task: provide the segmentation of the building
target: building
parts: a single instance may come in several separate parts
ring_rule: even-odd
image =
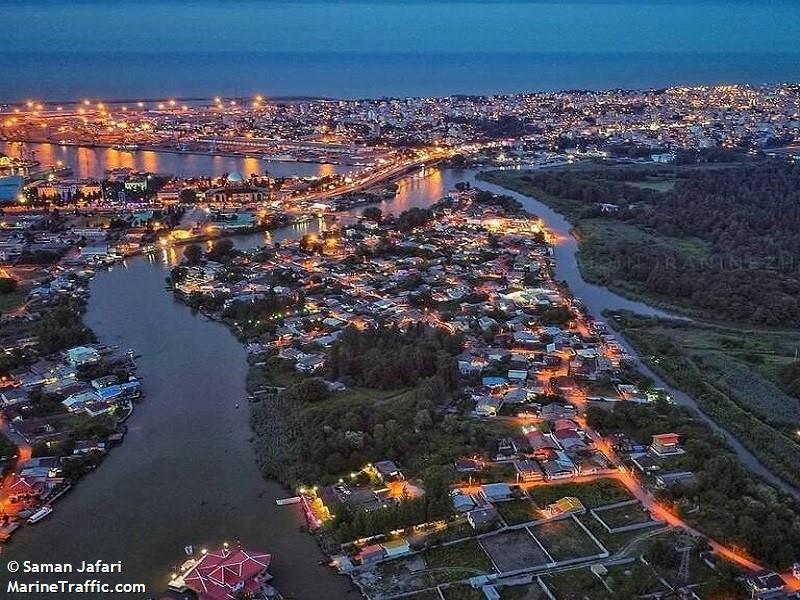
[[[520,460],[514,462],[517,482],[529,482],[544,480],[544,473],[538,463],[532,460]]]
[[[756,573],[748,575],[745,579],[745,583],[752,597],[762,600],[768,600],[781,598],[785,598],[785,585],[780,575],[772,571],[763,570]]]
[[[586,510],[580,499],[573,497],[564,497],[547,506],[546,512],[549,517],[555,517],[561,515],[574,513],[579,514],[584,513]]]
[[[398,539],[382,543],[381,546],[384,550],[387,558],[393,558],[405,555],[411,552],[411,548],[407,539]]]
[[[510,500],[513,498],[513,491],[508,484],[500,482],[482,485],[480,490],[480,494],[485,501],[490,502],[496,502]]]
[[[678,434],[674,433],[666,433],[653,435],[650,449],[658,456],[667,456],[679,454],[682,454],[683,452],[679,445],[680,438]]]
[[[198,600],[230,600],[236,597],[250,595],[254,597],[262,593],[271,577],[267,572],[271,559],[271,555],[260,552],[246,550],[242,548],[230,549],[225,547],[202,554],[198,559],[189,561],[188,570],[169,584],[170,589],[180,592],[193,591]]]
[[[467,512],[467,519],[469,523],[475,530],[480,531],[492,528],[498,520],[498,512],[493,506],[486,506]]]
[[[19,198],[22,192],[24,180],[22,176],[16,175],[12,175],[12,176],[0,177],[0,203],[12,203],[18,201]]]

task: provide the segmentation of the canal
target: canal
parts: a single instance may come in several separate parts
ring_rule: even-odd
[[[81,481],[56,507],[53,515],[37,526],[22,528],[9,547],[7,558],[41,561],[122,560],[125,568],[120,581],[147,582],[150,595],[156,596],[167,583],[170,568],[184,560],[183,546],[242,541],[245,545],[272,553],[275,584],[289,598],[305,599],[357,597],[348,580],[317,564],[323,557],[312,536],[300,532],[302,521],[293,507],[276,507],[275,500],[289,494],[278,485],[263,480],[254,463],[245,388],[246,356],[243,347],[224,326],[191,312],[165,289],[165,278],[180,254],[167,250],[162,254],[133,258],[94,278],[85,320],[103,343],[133,348],[142,355],[138,364],[146,395],[130,421],[125,443],[111,453],[98,470]],[[433,169],[402,179],[396,199],[381,204],[383,212],[399,212],[413,206],[426,206],[438,200],[459,181],[515,197],[529,212],[539,215],[558,237],[555,251],[557,279],[564,279],[593,315],[600,316],[603,310],[632,310],[649,315],[662,312],[583,281],[579,271],[569,222],[542,203],[475,179],[476,171]],[[268,233],[234,238],[238,248],[252,247],[318,231],[322,224],[317,221]],[[726,434],[740,458],[750,469],[774,483],[779,483],[741,444]],[[695,407],[694,400],[676,390],[670,390],[677,401]]]
[[[92,148],[43,143],[0,142],[0,152],[15,157],[29,157],[41,163],[32,171],[55,166],[63,166],[72,169],[72,177],[79,179],[90,178],[101,179],[107,176],[107,171],[122,168],[145,172],[170,174],[182,177],[210,176],[216,177],[237,171],[247,177],[253,174],[262,175],[267,172],[273,177],[306,176],[322,176],[355,171],[357,167],[342,165],[285,161],[265,161],[258,157],[228,155],[161,152],[142,150],[132,152],[116,150],[112,148]]]

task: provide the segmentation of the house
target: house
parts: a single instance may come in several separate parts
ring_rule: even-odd
[[[587,510],[579,499],[575,497],[564,497],[549,505],[545,511],[549,517],[555,517],[561,515],[574,513],[575,514],[583,514]]]
[[[203,553],[186,572],[169,583],[170,589],[181,592],[193,591],[197,600],[229,600],[240,595],[255,597],[264,592],[265,583],[272,578],[267,572],[271,559],[271,555],[260,552],[246,550],[242,548],[231,549],[223,548]]]
[[[485,463],[481,460],[468,458],[463,458],[461,459],[457,459],[454,463],[455,470],[460,473],[477,473],[482,471],[485,467]]]
[[[661,469],[661,463],[656,458],[649,454],[636,454],[631,456],[631,460],[636,468],[645,474],[650,474]]]
[[[376,563],[385,558],[386,552],[381,545],[374,544],[363,547],[360,552],[356,556],[356,560],[363,565]]]
[[[100,354],[96,349],[88,346],[77,346],[66,351],[68,363],[75,367],[96,362],[100,360]]]
[[[475,508],[475,503],[471,496],[462,492],[459,490],[454,490],[451,494],[451,501],[455,510],[460,513],[469,512]]]
[[[86,406],[100,401],[101,399],[99,395],[96,392],[89,390],[74,394],[67,397],[62,403],[70,412],[78,412],[83,410]]]
[[[477,416],[488,417],[493,417],[497,415],[503,404],[503,399],[495,396],[481,396],[478,400],[474,411]]]
[[[407,539],[397,539],[380,544],[384,551],[387,558],[393,558],[407,554],[411,552],[411,548]]]
[[[696,483],[696,477],[692,472],[686,471],[679,471],[677,472],[673,472],[658,474],[655,477],[656,483],[659,487],[666,488],[677,488],[691,486]]]
[[[666,433],[653,435],[650,450],[658,456],[670,456],[684,453],[679,444],[680,439],[678,434],[674,433]]]
[[[513,491],[509,485],[503,482],[499,483],[485,484],[481,486],[479,494],[486,502],[499,502],[513,499]]]
[[[569,478],[576,474],[576,468],[574,464],[567,455],[559,451],[555,455],[552,459],[542,462],[542,467],[548,480]]]
[[[760,600],[771,600],[785,597],[784,591],[785,585],[783,580],[780,575],[773,571],[762,570],[756,573],[747,575],[744,581],[746,586],[750,592],[752,598],[756,598]]]
[[[499,518],[497,510],[491,506],[486,506],[472,510],[467,513],[467,520],[472,527],[477,531],[483,531],[492,528],[497,522]]]
[[[500,461],[514,459],[517,455],[517,446],[512,438],[500,438],[497,443],[497,450],[495,460]]]
[[[529,447],[525,453],[539,460],[548,460],[554,457],[555,454],[560,448],[551,435],[544,434],[543,432],[536,430],[532,430],[525,433],[525,440]]]
[[[544,472],[537,462],[532,460],[520,460],[514,462],[517,482],[529,482],[544,480]]]
[[[322,355],[312,354],[304,357],[297,361],[296,370],[305,373],[315,372],[323,366],[326,358]]]
[[[392,460],[386,460],[384,461],[380,461],[374,464],[374,467],[383,480],[401,480],[405,478],[398,466]]]

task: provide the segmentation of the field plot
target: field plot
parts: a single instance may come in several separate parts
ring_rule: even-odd
[[[485,600],[485,597],[482,591],[465,584],[453,584],[455,585],[441,588],[442,593],[446,600]]]
[[[563,497],[578,497],[587,509],[632,499],[628,491],[617,481],[609,478],[583,483],[567,483],[559,485],[534,486],[528,489],[529,495],[541,509]]]
[[[594,556],[606,551],[598,545],[574,519],[569,518],[549,522],[530,527],[531,531],[554,560],[559,562]]]
[[[453,579],[464,579],[476,575],[494,572],[491,562],[476,541],[470,540],[460,543],[431,549],[422,554],[429,569],[445,569],[455,572],[460,572],[462,576]]]
[[[380,563],[372,568],[363,570],[354,576],[356,580],[370,598],[377,599],[414,592],[423,592],[415,597],[426,599],[431,593],[423,591],[441,584],[453,582],[494,571],[489,559],[474,540],[432,549],[421,555]]]
[[[505,522],[509,525],[519,524],[539,519],[541,516],[538,512],[536,506],[526,498],[504,502],[498,502],[495,507]]]
[[[644,508],[640,502],[636,502],[607,509],[596,509],[594,512],[594,518],[598,519],[603,524],[612,532],[622,529],[631,528],[643,528],[649,525],[658,526],[659,522],[652,519],[650,513]]]
[[[539,585],[538,583],[534,582],[526,585],[512,586],[503,587],[500,591],[501,600],[549,600],[549,598]]]
[[[571,570],[541,577],[543,581],[552,594],[559,600],[611,600],[616,597],[608,591],[602,583],[587,567],[583,569]]]
[[[551,562],[547,555],[525,529],[519,529],[481,538],[481,544],[500,570],[504,572],[530,568],[545,565]]]

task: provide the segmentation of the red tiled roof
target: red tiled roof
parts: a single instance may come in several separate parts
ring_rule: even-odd
[[[209,552],[202,557],[195,566],[191,568],[183,578],[186,585],[196,592],[200,600],[230,600],[238,589],[253,591],[259,587],[260,583],[253,580],[266,571],[271,561],[271,555],[240,549],[228,549],[224,548]]]

